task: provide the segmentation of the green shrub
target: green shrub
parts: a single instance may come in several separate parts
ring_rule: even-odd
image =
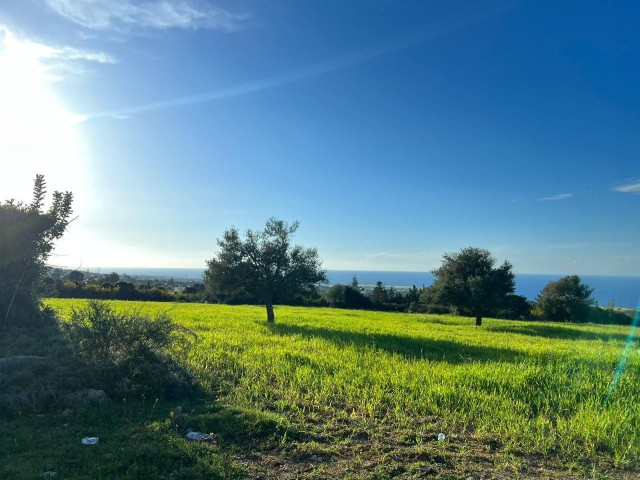
[[[46,184],[43,175],[36,175],[33,191],[33,201],[29,204],[10,200],[0,203],[0,335],[4,335],[6,329],[18,325],[24,325],[28,327],[38,326],[41,319],[40,312],[40,300],[43,288],[42,281],[46,268],[45,263],[54,247],[54,242],[62,237],[70,221],[73,197],[70,192],[54,192],[51,206],[46,212],[43,208],[46,191]]]
[[[191,384],[190,378],[186,371],[173,360],[172,353],[177,354],[190,346],[193,334],[188,330],[175,324],[165,312],[152,317],[138,310],[124,313],[116,312],[109,303],[92,300],[82,307],[73,309],[69,321],[64,324],[64,328],[76,355],[92,369],[101,383],[98,387],[110,393],[120,396],[137,396],[143,394],[152,394],[157,396],[176,397],[188,392]]]

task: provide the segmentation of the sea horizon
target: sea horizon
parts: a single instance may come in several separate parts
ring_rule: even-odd
[[[579,275],[582,281],[594,289],[593,298],[601,307],[613,302],[618,306],[636,308],[640,303],[640,275]],[[329,285],[350,283],[355,275],[360,285],[364,286],[375,285],[379,280],[387,287],[410,287],[414,285],[419,288],[429,286],[434,282],[431,272],[409,271],[344,270],[328,269]],[[115,272],[121,275],[126,274],[132,276],[145,276],[155,278],[175,279],[200,281],[204,272],[205,268],[119,267],[89,267],[82,270],[104,274]],[[562,274],[526,273],[516,273],[516,294],[524,296],[533,301],[548,282],[557,280],[567,275]]]

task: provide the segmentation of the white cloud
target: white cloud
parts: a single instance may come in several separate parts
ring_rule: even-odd
[[[538,201],[556,201],[565,200],[573,197],[575,195],[572,193],[565,193],[561,194],[553,195],[551,196],[538,198]]]
[[[44,0],[51,9],[73,22],[93,30],[106,30],[129,31],[136,28],[166,29],[171,28],[194,29],[218,29],[226,31],[233,31],[238,29],[247,16],[235,14],[219,8],[214,7],[207,3],[190,0],[155,0],[151,1],[121,0]]]
[[[629,183],[621,185],[618,186],[613,188],[614,191],[625,193],[640,194],[640,181],[636,181],[635,183]]]
[[[106,64],[115,63],[115,59],[110,55],[103,52],[80,49],[68,46],[56,46],[18,37],[6,26],[0,24],[0,55],[3,59],[2,68],[10,68],[14,77],[16,69],[20,71],[37,71],[40,76],[47,80],[58,80],[68,72],[79,73],[85,72],[81,63],[88,62]]]

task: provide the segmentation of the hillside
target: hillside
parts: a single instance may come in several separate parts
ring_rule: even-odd
[[[116,399],[71,414],[55,411],[45,415],[20,411],[0,426],[0,450],[9,454],[0,467],[1,478],[34,478],[44,471],[57,471],[61,478],[316,478],[636,478],[640,451],[640,360],[637,354],[637,340],[626,327],[519,322],[487,319],[483,328],[474,328],[472,319],[452,316],[402,314],[294,307],[276,307],[276,325],[267,326],[262,307],[184,304],[113,302],[118,308],[165,312],[198,335],[194,346],[186,356],[175,359],[194,375],[199,387],[191,397],[170,401],[145,398],[136,401]],[[215,443],[193,443],[185,439],[186,428],[214,434]],[[67,317],[74,300],[47,300],[48,304]],[[179,404],[188,415],[181,423],[172,421],[169,413]],[[100,436],[100,443],[93,447],[82,446],[79,439],[86,435]],[[619,378],[612,388],[613,375],[621,365]]]

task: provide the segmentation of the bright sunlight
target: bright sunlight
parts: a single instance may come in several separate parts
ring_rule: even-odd
[[[83,180],[83,165],[81,161],[79,142],[74,126],[80,119],[70,114],[52,92],[50,84],[57,79],[51,68],[51,60],[55,59],[56,51],[46,45],[21,40],[7,28],[0,25],[0,122],[0,160],[3,166],[3,174],[0,178],[0,190],[4,197],[22,199],[25,186],[38,173],[44,173],[51,188],[77,191]]]

